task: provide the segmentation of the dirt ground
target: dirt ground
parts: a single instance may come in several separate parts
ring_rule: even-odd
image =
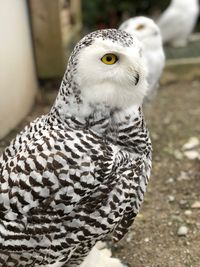
[[[113,247],[114,255],[129,263],[131,267],[200,267],[200,207],[198,207],[198,201],[200,201],[200,163],[198,159],[194,160],[190,160],[184,156],[182,146],[187,142],[190,137],[196,137],[200,139],[200,82],[197,78],[192,81],[182,81],[181,76],[179,80],[173,80],[163,83],[156,98],[151,105],[145,106],[145,114],[148,122],[154,148],[153,157],[153,170],[151,178],[141,211],[131,229],[125,238],[118,244]],[[31,114],[25,119],[23,123],[8,136],[4,140],[0,141],[0,152],[24,125],[40,114],[45,113],[49,110],[49,106],[56,93],[47,90],[42,99],[36,106]],[[181,236],[178,233],[180,226],[185,226],[185,228]]]

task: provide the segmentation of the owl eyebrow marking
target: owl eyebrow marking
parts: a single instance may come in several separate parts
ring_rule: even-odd
[[[135,85],[137,85],[139,81],[140,77],[138,72],[137,71],[135,78]]]

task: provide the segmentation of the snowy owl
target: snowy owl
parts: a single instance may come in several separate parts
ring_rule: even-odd
[[[149,90],[147,96],[149,100],[155,96],[161,74],[162,74],[165,63],[165,55],[163,49],[162,40],[159,28],[152,19],[142,16],[131,18],[121,24],[120,29],[125,31],[133,35],[136,35],[143,45],[143,52],[147,62]]]
[[[199,13],[199,0],[172,0],[171,4],[169,6],[160,17],[157,22],[158,26],[160,27],[163,40],[164,43],[169,43],[173,46],[178,47],[185,46],[187,43],[189,35],[191,34],[195,26]]]
[[[118,241],[124,236],[139,211],[150,175],[151,165],[151,144],[142,111],[141,105],[147,89],[146,72],[145,63],[142,56],[140,42],[134,37],[125,32],[113,29],[95,31],[85,36],[75,47],[70,57],[67,68],[62,81],[58,95],[49,113],[38,118],[23,130],[11,143],[5,150],[0,159],[0,177],[1,181],[0,198],[0,266],[30,266],[67,267],[78,266],[87,255],[96,242],[104,238],[111,232],[114,240]]]

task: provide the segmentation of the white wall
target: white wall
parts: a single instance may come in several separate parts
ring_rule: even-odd
[[[25,0],[0,0],[0,139],[19,123],[29,112],[33,104],[37,86],[34,65],[33,55],[29,25],[27,8]]]

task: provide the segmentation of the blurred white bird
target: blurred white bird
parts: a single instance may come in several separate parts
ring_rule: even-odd
[[[136,35],[143,45],[144,55],[146,59],[147,63],[148,71],[148,76],[149,90],[147,94],[147,99],[151,100],[155,96],[158,85],[159,80],[163,70],[165,63],[165,55],[163,49],[162,40],[159,27],[156,25],[152,19],[142,16],[132,18],[122,23],[119,29],[123,30],[133,35]]]
[[[157,22],[158,26],[160,27],[163,40],[164,43],[170,43],[172,46],[177,47],[185,46],[187,43],[189,35],[191,34],[195,26],[199,13],[199,5],[198,0],[172,0],[170,5],[169,6],[160,17]]]

